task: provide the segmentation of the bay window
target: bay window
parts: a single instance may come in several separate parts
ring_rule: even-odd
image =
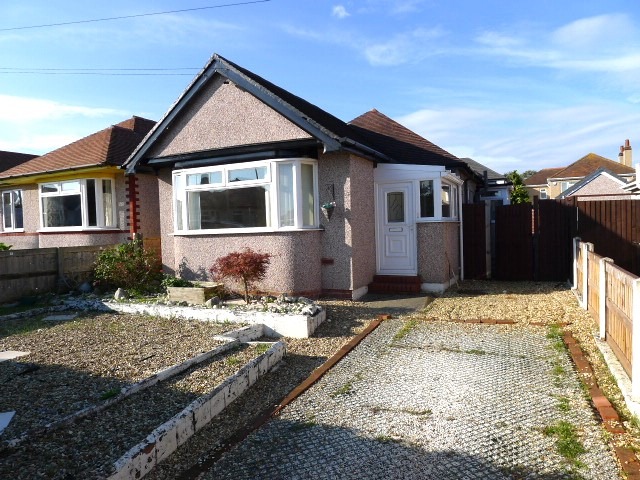
[[[112,228],[116,227],[115,214],[115,200],[113,180],[109,179],[80,179],[67,181],[45,183],[40,185],[40,201],[41,223],[43,229],[72,229],[95,228]]]
[[[2,215],[3,221],[2,226],[4,231],[14,231],[23,229],[23,213],[22,190],[9,190],[1,193],[2,211]]]
[[[419,197],[418,202],[419,210],[419,218],[423,220],[456,219],[459,217],[459,200],[458,196],[459,192],[458,187],[454,182],[450,182],[442,178],[437,178],[433,179],[419,180]]]
[[[210,231],[229,229],[289,229],[317,227],[317,166],[315,160],[303,159],[286,159],[189,169],[175,171],[173,177],[175,230],[179,232]]]

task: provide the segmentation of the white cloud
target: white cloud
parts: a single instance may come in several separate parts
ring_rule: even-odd
[[[395,119],[455,155],[462,157],[470,157],[501,173],[516,169],[520,171],[566,165],[591,152],[616,160],[620,144],[629,138],[640,146],[640,137],[633,139],[634,126],[640,123],[640,113],[631,105],[623,103],[601,103],[585,105],[577,105],[563,108],[543,107],[522,109],[517,106],[507,106],[473,109],[456,107],[419,110]]]
[[[4,95],[0,95],[0,150],[42,154],[68,144],[83,137],[108,127],[131,116],[129,112],[116,109],[67,104],[51,100],[35,98]]]
[[[432,43],[433,41],[444,36],[445,32],[441,28],[425,29],[422,28],[406,33],[399,34],[384,42],[376,43],[365,42],[363,49],[365,57],[372,66],[391,66],[421,60],[426,57],[439,53],[442,50]]]
[[[125,112],[109,108],[91,107],[65,104],[51,100],[34,98],[3,95],[0,94],[0,122],[15,122],[20,123],[44,120],[55,120],[67,117],[88,117],[93,118],[120,115],[126,115]]]
[[[350,16],[346,9],[343,5],[337,5],[332,8],[332,15],[340,19],[342,19],[346,18]]]

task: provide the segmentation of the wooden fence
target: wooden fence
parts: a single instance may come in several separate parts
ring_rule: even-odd
[[[111,246],[79,246],[71,247],[13,250],[0,252],[0,302],[6,302],[15,300],[28,296],[71,288],[91,278],[95,260],[99,252]]]
[[[581,306],[590,312],[599,327],[599,337],[609,345],[632,382],[632,392],[634,396],[640,394],[640,354],[640,334],[633,337],[634,325],[640,325],[640,278],[614,264],[613,260],[595,253],[593,244],[577,240],[574,249],[574,286],[581,299]],[[640,333],[640,326],[636,326],[637,330]],[[634,340],[638,346],[634,349]],[[637,355],[632,355],[635,349]]]

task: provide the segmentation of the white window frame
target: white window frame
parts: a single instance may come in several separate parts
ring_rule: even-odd
[[[548,193],[546,188],[540,188],[539,193],[539,199],[541,200],[548,199]]]
[[[88,178],[71,179],[38,183],[40,228],[39,231],[79,231],[94,230],[113,229],[117,228],[117,207],[115,185],[115,179],[110,177],[92,177]],[[44,198],[65,196],[80,194],[81,215],[82,225],[76,226],[45,227],[44,210]],[[104,209],[102,181],[109,181],[111,184],[112,203],[111,207],[112,211],[112,224],[107,225],[104,221],[105,214]],[[87,186],[88,180],[95,180],[96,226],[89,226],[89,220]],[[62,188],[62,184],[79,182],[79,189],[71,191],[64,192]],[[42,192],[43,185],[58,184],[59,192]]]
[[[9,189],[0,191],[0,206],[2,214],[2,223],[0,226],[0,231],[7,232],[24,232],[24,191],[21,189]],[[19,228],[16,227],[15,207],[13,199],[15,193],[19,193],[22,203],[22,221],[23,227]],[[11,217],[11,227],[6,227],[5,223],[6,219],[4,215],[5,210],[4,197],[4,193],[9,193],[11,197],[10,213]]]
[[[460,217],[461,191],[461,184],[440,176],[438,177],[429,177],[421,178],[416,181],[415,190],[417,192],[416,199],[416,220],[420,223],[424,222],[443,221],[458,221]],[[420,181],[433,181],[434,211],[434,216],[430,217],[422,217],[420,201]],[[447,185],[450,189],[450,207],[451,215],[447,216],[443,216],[442,201],[442,187]]]
[[[318,229],[320,224],[320,217],[317,161],[309,158],[285,158],[251,162],[230,164],[175,170],[173,174],[173,200],[174,234],[181,235],[189,235],[243,233],[266,231],[293,231]],[[189,214],[187,200],[187,192],[215,190],[218,188],[227,190],[244,188],[252,186],[268,186],[269,196],[269,204],[267,208],[267,220],[268,226],[260,227],[221,228],[217,229],[189,229]],[[293,164],[294,220],[294,226],[280,226],[279,183],[278,166],[286,163]],[[302,207],[302,164],[312,165],[313,171],[313,215],[314,221],[313,225],[304,225],[304,213]],[[265,179],[232,182],[228,181],[229,170],[244,169],[267,166],[267,174]],[[187,175],[200,173],[221,172],[222,183],[187,186]]]

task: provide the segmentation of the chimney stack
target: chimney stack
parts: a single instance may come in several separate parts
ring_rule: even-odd
[[[622,163],[627,166],[631,167],[633,166],[632,159],[632,151],[629,140],[627,139],[626,138],[625,143],[623,149],[622,148],[623,161]]]

